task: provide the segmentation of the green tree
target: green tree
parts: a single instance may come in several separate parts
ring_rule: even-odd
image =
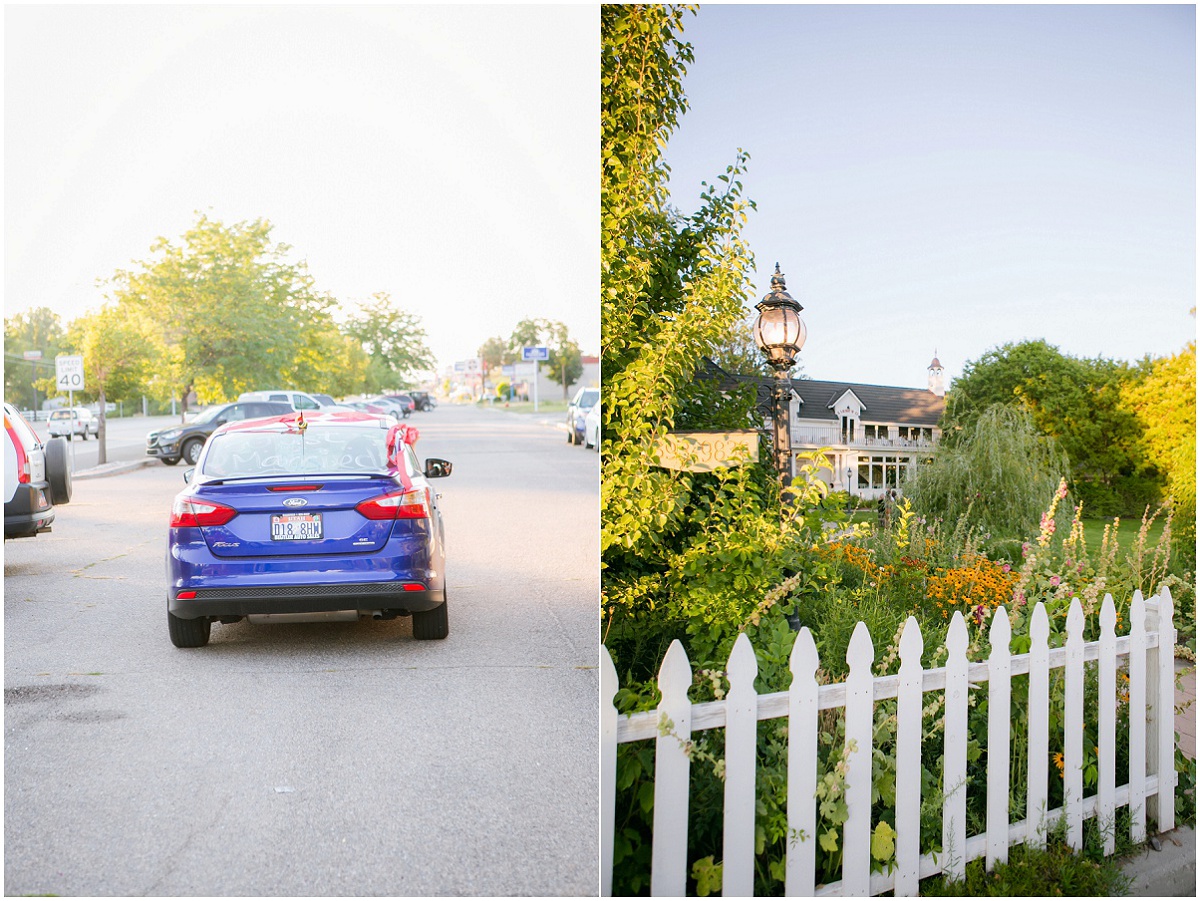
[[[362,305],[361,312],[345,326],[345,332],[359,341],[369,359],[364,390],[373,392],[409,386],[415,370],[434,368],[434,359],[426,344],[427,336],[418,316],[397,306],[386,292],[376,292],[370,301]]]
[[[1027,410],[1040,433],[1055,438],[1069,459],[1074,478],[1073,488],[1093,515],[1139,514],[1144,505],[1158,499],[1159,486],[1139,446],[1140,425],[1121,400],[1124,388],[1139,377],[1137,368],[1104,358],[1081,359],[1065,355],[1044,340],[1006,344],[967,364],[961,377],[952,384],[942,422],[946,445],[952,446],[971,430],[978,417],[993,404],[1001,403]]]
[[[568,399],[569,388],[577,382],[583,372],[582,353],[577,343],[573,340],[568,338],[550,351],[550,356],[546,366],[546,374],[558,384],[562,385],[564,399]]]
[[[40,400],[54,393],[54,359],[60,353],[65,333],[58,314],[45,307],[34,307],[5,318],[4,351],[5,355],[4,378],[5,398],[19,408],[28,409],[36,408]],[[42,351],[42,359],[34,364],[24,359],[24,351]]]
[[[522,349],[526,347],[545,346],[549,351],[549,359],[541,370],[563,387],[564,400],[569,396],[569,387],[576,382],[583,371],[580,348],[576,342],[569,337],[568,327],[560,321],[538,318],[521,320],[510,335],[506,351],[500,358],[506,363],[522,360]],[[495,355],[496,347],[484,344]]]
[[[955,526],[962,523],[996,546],[1037,532],[1047,499],[1053,495],[1061,479],[1069,475],[1069,461],[1055,440],[1039,432],[1028,412],[1015,406],[997,403],[982,411],[952,445],[944,445],[930,463],[912,469],[902,489],[917,511],[925,516]]]
[[[1140,381],[1126,386],[1123,398],[1127,407],[1143,427],[1140,438],[1145,454],[1165,477],[1167,488],[1176,505],[1174,529],[1181,549],[1194,561],[1196,530],[1196,347],[1193,341],[1180,353],[1154,361],[1146,377]]]
[[[309,390],[322,390],[336,354],[312,355],[314,335],[333,336],[331,311],[336,302],[330,295],[318,292],[304,262],[292,262],[290,246],[272,241],[270,223],[262,219],[226,225],[202,215],[177,244],[160,237],[151,248],[151,258],[117,272],[107,284],[115,302],[158,324],[159,366],[151,387],[162,400],[193,386],[202,402],[219,401],[249,389],[296,384]]]
[[[85,397],[95,399],[99,404],[98,464],[107,463],[106,442],[106,404],[110,401],[133,401],[142,394],[148,374],[154,366],[153,330],[146,321],[119,308],[114,304],[107,304],[98,310],[74,320],[68,329],[67,346],[83,357],[86,389],[83,393]]]
[[[483,363],[486,369],[493,369],[514,363],[517,358],[511,349],[511,342],[498,335],[487,339],[478,349],[477,355]]]

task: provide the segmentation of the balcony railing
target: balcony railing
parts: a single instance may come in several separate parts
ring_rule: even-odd
[[[865,437],[860,429],[856,429],[854,436],[847,442],[842,432],[836,428],[825,428],[801,426],[792,429],[792,442],[794,447],[843,447],[876,449],[883,448],[906,449],[933,448],[937,444],[936,440],[925,437],[911,438]]]

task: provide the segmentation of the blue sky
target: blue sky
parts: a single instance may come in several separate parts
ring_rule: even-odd
[[[1195,11],[1193,6],[736,6],[705,6],[685,20],[684,35],[696,52],[684,85],[691,105],[667,148],[674,204],[687,213],[697,206],[701,180],[714,181],[742,147],[751,154],[744,193],[758,204],[745,234],[756,257],[755,298],[766,293],[775,261],[779,261],[809,329],[801,367],[811,378],[923,387],[935,349],[950,380],[989,349],[1009,341],[1043,338],[1071,355],[1131,360],[1174,353],[1195,337],[1195,66]]]

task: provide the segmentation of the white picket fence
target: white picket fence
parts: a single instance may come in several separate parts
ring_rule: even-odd
[[[726,667],[730,688],[724,700],[694,704],[687,697],[693,674],[681,644],[674,642],[663,660],[658,682],[662,698],[657,710],[620,717],[612,702],[619,682],[610,656],[602,654],[601,712],[602,894],[611,896],[618,743],[656,740],[651,894],[680,896],[686,894],[690,760],[683,743],[701,729],[726,728],[722,888],[724,896],[751,896],[754,889],[756,740],[758,720],[788,718],[788,834],[806,838],[787,842],[786,889],[787,896],[867,896],[894,890],[895,896],[916,896],[920,879],[942,872],[962,879],[968,861],[985,856],[987,869],[1005,860],[1012,843],[1044,847],[1046,827],[1065,818],[1068,844],[1081,848],[1085,818],[1112,825],[1117,807],[1129,807],[1133,842],[1144,841],[1148,814],[1162,832],[1174,828],[1174,651],[1173,601],[1166,587],[1148,602],[1136,591],[1130,604],[1130,634],[1117,637],[1115,605],[1109,595],[1101,607],[1099,641],[1083,642],[1084,616],[1078,598],[1070,605],[1065,646],[1050,650],[1048,617],[1041,603],[1032,610],[1030,653],[1010,655],[1011,626],[1003,607],[993,613],[990,626],[991,655],[986,663],[967,663],[968,632],[962,613],[955,613],[947,634],[947,666],[922,670],[923,639],[914,617],[907,620],[900,643],[898,676],[872,677],[874,648],[864,623],[858,623],[847,651],[848,677],[844,683],[819,686],[814,676],[820,662],[808,628],[799,631],[790,658],[791,690],[758,696],[753,685],[758,669],[752,646],[744,634],[738,637]],[[848,759],[841,881],[819,887],[815,884],[818,711],[844,707]],[[890,872],[871,872],[871,794],[874,703],[897,697],[895,859]],[[925,692],[945,692],[943,852],[920,854],[922,706]],[[966,836],[968,689],[987,681],[988,709],[986,832]],[[1024,820],[1009,822],[1010,680],[1026,673],[1029,679],[1027,807]],[[1065,669],[1064,807],[1047,810],[1049,767],[1049,672]],[[1083,797],[1084,662],[1098,660],[1099,704],[1087,712],[1098,731],[1098,792]],[[1127,658],[1129,723],[1129,782],[1115,786],[1117,674],[1119,657]],[[1114,849],[1113,827],[1106,828],[1106,854]]]

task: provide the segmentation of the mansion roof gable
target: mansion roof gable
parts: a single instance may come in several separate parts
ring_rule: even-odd
[[[927,390],[919,389],[800,379],[792,379],[792,390],[800,399],[803,418],[838,420],[838,409],[845,406],[847,397],[853,397],[861,407],[860,418],[866,422],[895,423],[923,426],[936,426],[945,408],[945,399]]]

